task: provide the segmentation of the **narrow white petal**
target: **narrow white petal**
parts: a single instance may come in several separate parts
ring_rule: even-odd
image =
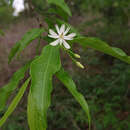
[[[63,39],[63,44],[66,49],[70,49],[70,45],[64,40]]]
[[[48,37],[55,38],[55,39],[60,37],[57,35],[48,35]]]
[[[69,26],[65,31],[64,34],[65,35],[69,32],[70,28]]]
[[[73,40],[73,38],[66,36],[64,36],[64,39],[67,40]]]
[[[64,33],[62,34],[64,34],[65,29],[65,25],[63,23],[60,29],[60,34]]]
[[[58,34],[60,34],[60,30],[57,24],[55,26]]]
[[[52,35],[58,35],[51,29],[49,29],[49,33]]]
[[[76,36],[76,33],[72,33],[68,35],[67,36],[67,37],[72,38]]]
[[[60,46],[63,42],[63,39],[60,38],[59,40]]]
[[[58,39],[55,41],[50,43],[50,45],[54,46],[58,45],[59,41],[59,39]]]

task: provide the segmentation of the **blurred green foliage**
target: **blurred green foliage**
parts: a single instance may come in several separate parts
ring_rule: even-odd
[[[130,39],[129,34],[130,36],[130,27],[129,23],[130,19],[130,0],[90,0],[86,0],[80,1],[82,0],[76,0],[76,2],[74,1],[71,2],[70,5],[72,8],[74,13],[76,12],[81,16],[83,16],[86,20],[82,21],[82,27],[80,23],[80,26],[82,32],[86,27],[91,28],[93,28],[95,34],[90,32],[88,35],[90,35],[88,36],[94,35],[103,39],[106,41],[111,41],[107,43],[112,43],[112,45],[115,45],[121,47],[127,47],[127,46],[129,43]],[[92,18],[90,20],[90,13]],[[69,1],[68,2],[69,4]]]
[[[130,117],[129,114],[130,106],[129,102],[130,94],[129,96],[130,87],[129,89],[130,79],[130,72],[129,65],[114,59],[108,59],[111,57],[102,57],[98,58],[96,57],[96,53],[94,54],[92,50],[88,50],[86,53],[83,58],[84,62],[88,64],[88,68],[87,72],[83,73],[82,71],[82,76],[74,76],[75,82],[76,80],[80,90],[85,96],[86,94],[86,98],[89,99],[90,107],[90,109],[92,113],[93,122],[93,126],[98,130],[105,130],[109,129],[114,130],[125,130],[129,128]],[[78,70],[77,73],[79,73]]]
[[[4,0],[0,0],[0,27],[3,27],[1,26],[6,25],[12,22],[13,18],[13,14],[12,16],[13,12],[13,8],[7,3],[8,2]]]

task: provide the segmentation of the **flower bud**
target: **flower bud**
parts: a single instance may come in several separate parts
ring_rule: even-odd
[[[76,65],[81,68],[84,69],[84,67],[80,62],[76,62]]]
[[[75,53],[74,55],[76,58],[80,58],[80,55],[79,55]]]

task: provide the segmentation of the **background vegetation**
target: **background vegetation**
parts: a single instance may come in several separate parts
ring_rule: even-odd
[[[110,56],[97,52],[89,48],[85,50],[81,48],[76,44],[74,50],[81,55],[81,61],[86,65],[85,70],[81,70],[74,65],[70,62],[68,63],[63,53],[62,57],[64,60],[64,65],[73,76],[73,78],[78,86],[78,90],[84,95],[88,102],[91,111],[92,121],[92,130],[130,130],[130,66],[127,64]],[[117,1],[109,0],[71,0],[73,1],[65,0],[71,9],[73,14],[71,18],[69,18],[69,22],[74,26],[84,35],[88,36],[97,37],[105,41],[111,45],[113,45],[123,49],[129,56],[130,54],[130,0],[115,0]],[[1,0],[0,3],[0,30],[6,34],[0,37],[0,77],[0,84],[1,86],[7,82],[14,71],[24,63],[26,62],[26,60],[34,56],[34,44],[24,51],[24,55],[19,59],[15,59],[11,65],[7,66],[7,56],[10,49],[15,42],[30,28],[45,25],[44,20],[40,18],[37,14],[32,11],[32,4],[28,9],[21,13],[19,17],[13,17],[12,15],[13,9],[6,2]],[[48,130],[88,130],[88,124],[86,124],[87,119],[83,111],[76,102],[61,84],[56,80],[54,88],[54,92],[52,96],[52,104],[49,110],[48,115],[49,126]],[[26,105],[27,91],[18,108],[8,120],[6,125],[3,126],[2,130],[28,130],[26,112]],[[34,0],[32,0],[33,6],[39,7],[37,11],[42,13],[42,10],[46,10],[47,6],[42,7],[42,0],[40,4]],[[1,111],[0,116],[4,115]],[[45,45],[43,40],[43,45]]]

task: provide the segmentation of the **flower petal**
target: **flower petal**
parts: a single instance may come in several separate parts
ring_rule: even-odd
[[[70,49],[70,45],[64,40],[63,39],[63,44],[66,49]]]
[[[58,35],[51,29],[49,29],[49,33],[52,35]]]
[[[60,34],[60,30],[57,24],[55,26],[58,34]]]
[[[72,33],[68,35],[67,36],[67,37],[72,38],[76,36],[76,33]]]
[[[59,39],[58,39],[55,41],[50,43],[50,45],[54,46],[58,45],[59,41]]]
[[[67,40],[73,40],[73,38],[66,36],[64,36],[64,39]]]
[[[59,41],[60,45],[62,45],[63,41],[64,40],[60,38]]]
[[[63,23],[60,29],[60,34],[64,33],[62,34],[64,34],[65,29],[65,25]]]
[[[48,37],[55,38],[55,39],[60,37],[57,35],[48,35]]]
[[[70,28],[69,26],[65,31],[64,34],[65,35],[69,32]]]

